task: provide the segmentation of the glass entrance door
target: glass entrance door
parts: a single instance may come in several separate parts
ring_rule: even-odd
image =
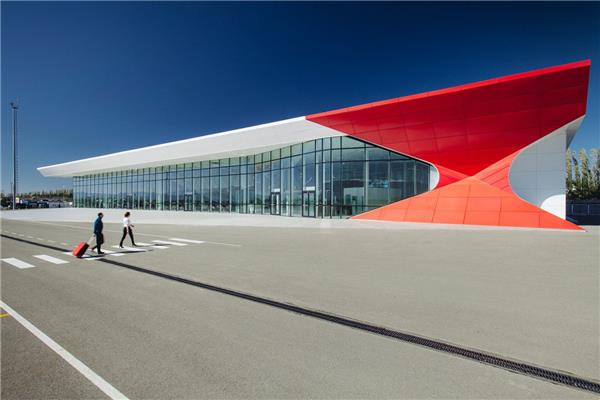
[[[302,214],[303,217],[315,217],[315,192],[313,191],[303,191]]]
[[[193,209],[193,195],[191,194],[185,194],[184,197],[184,211],[192,211]]]
[[[272,192],[271,195],[271,204],[270,211],[271,215],[279,215],[281,214],[280,207],[280,193],[278,192]]]

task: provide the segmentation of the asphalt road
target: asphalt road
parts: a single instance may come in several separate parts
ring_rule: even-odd
[[[405,231],[302,229],[145,225],[136,227],[137,241],[147,243],[143,252],[125,252],[123,256],[107,255],[108,259],[240,291],[481,350],[591,379],[599,380],[598,229],[586,233],[525,231]],[[2,261],[2,300],[128,398],[597,398],[592,393],[561,386],[477,362],[223,294],[145,274],[95,260],[79,260],[58,251],[2,237],[2,259],[14,258],[35,266],[24,270]],[[107,396],[10,316],[2,317],[2,398],[103,398]],[[2,221],[2,235],[68,250],[89,237],[90,224]],[[118,225],[106,224],[107,249],[114,251],[120,235]],[[47,255],[69,263],[56,264],[34,256]]]

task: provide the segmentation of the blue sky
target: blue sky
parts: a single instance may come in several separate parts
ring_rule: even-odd
[[[11,122],[9,101],[20,98],[20,189],[24,191],[69,187],[71,180],[40,177],[36,167],[247,126],[431,90],[584,59],[593,60],[587,116],[571,147],[576,149],[600,146],[600,103],[600,3],[315,3],[55,2],[1,2],[2,190],[9,190],[11,177]]]

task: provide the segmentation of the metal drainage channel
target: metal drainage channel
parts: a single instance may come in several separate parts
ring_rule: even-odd
[[[102,258],[98,261],[143,273],[221,293],[300,314],[361,330],[443,352],[451,354],[510,371],[579,389],[596,393],[600,393],[600,383],[563,372],[557,371],[520,361],[505,358],[478,350],[469,349],[429,338],[386,328],[371,324],[354,320],[344,317],[276,301],[246,293],[216,286],[173,275]],[[0,234],[1,237],[59,251],[70,251],[62,248]]]

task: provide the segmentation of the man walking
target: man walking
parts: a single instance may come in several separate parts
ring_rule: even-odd
[[[94,223],[93,232],[96,239],[96,244],[91,250],[97,249],[97,254],[101,255],[105,253],[101,251],[101,246],[104,242],[104,237],[102,232],[103,230],[103,224],[102,220],[103,216],[103,213],[98,213],[98,216]]]

